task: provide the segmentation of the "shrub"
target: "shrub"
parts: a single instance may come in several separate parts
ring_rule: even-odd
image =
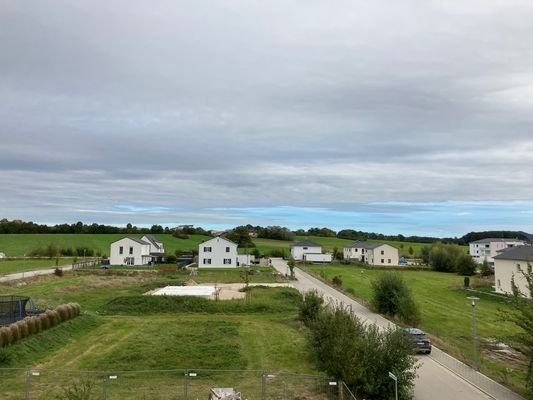
[[[168,255],[167,257],[166,255],[166,263],[173,264],[175,264],[177,260],[176,256],[172,255]]]
[[[185,240],[188,239],[189,239],[189,235],[188,235],[184,233],[175,233],[172,235],[176,238]]]
[[[485,277],[488,276],[492,275],[492,271],[487,260],[484,260],[482,264],[481,263],[480,271],[481,275]]]
[[[59,268],[56,267],[54,271],[54,275],[61,277],[63,276],[63,270]]]
[[[458,274],[465,276],[471,276],[475,274],[476,268],[476,264],[472,258],[467,254],[461,254],[456,260],[456,270]]]
[[[464,287],[466,288],[470,287],[470,278],[467,276],[465,276],[464,279]]]
[[[0,327],[0,348],[2,347],[6,347],[11,344],[12,336],[11,330],[7,327]]]
[[[342,282],[342,277],[339,275],[332,277],[332,284],[337,287],[342,287],[343,281]]]
[[[405,283],[399,274],[395,273],[384,273],[378,277],[378,279],[372,282],[373,296],[371,302],[378,312],[392,317],[396,317],[404,322],[414,326],[418,325],[420,317],[419,311],[415,303],[410,290]]]
[[[318,317],[323,307],[324,301],[323,297],[315,289],[305,293],[299,307],[299,316],[302,321],[307,325],[315,321]]]

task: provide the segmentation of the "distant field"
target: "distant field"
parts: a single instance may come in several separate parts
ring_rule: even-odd
[[[37,248],[43,248],[51,244],[55,245],[59,248],[86,248],[91,249],[104,255],[109,255],[110,244],[126,236],[137,237],[142,237],[142,234],[129,235],[119,234],[2,234],[0,237],[0,252],[5,253],[9,257],[21,257]],[[191,249],[197,249],[199,243],[210,238],[208,236],[196,235],[190,235],[189,239],[178,239],[169,234],[157,234],[156,237],[163,243],[168,254],[173,254],[175,250]]]
[[[463,289],[463,277],[455,274],[430,271],[418,271],[406,270],[393,272],[401,274],[409,287],[421,312],[421,328],[430,333],[437,346],[463,360],[468,364],[472,364],[472,312],[470,303],[467,297],[473,294]],[[510,384],[519,390],[524,390],[524,365],[499,356],[496,352],[489,350],[488,340],[492,338],[506,342],[508,337],[519,332],[513,324],[502,320],[502,315],[509,307],[505,298],[478,292],[474,294],[480,298],[476,310],[477,332],[480,339],[482,356],[480,360],[481,371],[507,385]],[[334,276],[341,276],[343,288],[353,291],[356,297],[369,302],[372,295],[371,282],[386,271],[382,269],[364,268],[358,266],[333,264],[328,266],[308,265],[306,269],[330,280]],[[473,278],[472,282],[473,286],[478,282],[478,278]]]
[[[42,259],[20,260],[12,260],[0,259],[0,276],[3,275],[12,273],[29,271],[34,270],[52,268],[56,266],[56,258],[52,259]],[[72,264],[73,260],[72,258],[61,258],[57,260],[58,262],[58,266],[68,265]]]
[[[115,390],[113,398],[171,399],[170,395],[183,392],[183,371],[168,373],[161,371],[187,368],[227,370],[227,373],[198,371],[198,378],[190,382],[189,395],[193,398],[206,398],[209,386],[230,386],[246,393],[248,398],[260,398],[261,370],[312,375],[318,373],[309,354],[305,337],[296,318],[299,295],[292,289],[253,289],[249,300],[220,301],[215,308],[221,310],[209,313],[173,312],[160,308],[154,313],[139,315],[133,310],[129,313],[113,314],[106,305],[116,299],[137,298],[147,290],[171,284],[177,284],[190,277],[185,275],[147,271],[142,273],[133,272],[110,275],[106,273],[67,273],[63,277],[49,276],[32,279],[22,288],[13,283],[0,284],[0,293],[30,295],[39,306],[53,306],[67,302],[80,302],[83,311],[82,316],[2,350],[0,368],[37,367],[42,369],[41,376],[31,384],[32,398],[56,399],[61,386],[70,385],[80,377],[78,370],[109,371],[135,370],[144,372],[118,375],[120,379],[110,383],[110,389]],[[24,380],[8,372],[2,378],[1,398],[19,398],[24,389]],[[220,282],[229,279],[226,271],[206,270],[200,277]],[[224,308],[233,309],[237,303],[250,312],[226,313]],[[262,281],[263,277],[254,275],[253,281]],[[101,377],[96,384],[101,394]],[[148,370],[160,370],[157,374],[149,374]],[[250,372],[229,372],[229,370],[245,370]],[[163,304],[169,299],[159,298]],[[271,281],[267,273],[264,280]],[[279,386],[282,391],[288,388]]]

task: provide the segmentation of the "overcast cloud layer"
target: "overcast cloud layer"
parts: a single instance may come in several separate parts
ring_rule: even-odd
[[[206,227],[229,227],[245,223],[297,227],[324,226],[392,233],[459,236],[471,230],[512,229],[533,230],[533,3],[529,0],[411,1],[186,1],[7,1],[0,3],[0,216],[46,223],[76,222],[143,225],[192,223]]]

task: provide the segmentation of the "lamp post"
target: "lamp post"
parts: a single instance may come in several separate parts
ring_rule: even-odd
[[[397,378],[393,373],[389,371],[388,374],[389,377],[394,381],[395,385],[395,400],[398,400],[398,385]]]
[[[472,311],[472,320],[473,342],[473,350],[474,366],[474,370],[478,370],[477,352],[476,339],[477,341],[476,334],[476,324],[475,311],[476,301],[480,299],[474,296],[471,296],[467,298],[471,301]]]

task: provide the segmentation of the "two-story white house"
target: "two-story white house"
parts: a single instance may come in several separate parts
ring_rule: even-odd
[[[519,246],[523,246],[525,242],[521,240],[515,239],[487,238],[469,243],[469,254],[476,263],[481,264],[486,261],[490,264],[494,264],[494,257],[500,252],[508,248]]]
[[[350,260],[368,264],[371,265],[399,265],[399,253],[398,249],[387,244],[379,243],[371,243],[363,241],[356,241],[343,249],[343,256],[345,260]]]
[[[110,250],[109,265],[147,265],[152,261],[152,257],[150,254],[150,244],[138,238],[131,237],[127,237],[114,242],[110,246]]]
[[[227,268],[236,267],[239,265],[237,249],[238,245],[231,241],[222,237],[216,237],[199,244],[198,257],[198,268],[213,268],[218,267]]]
[[[322,263],[330,263],[332,260],[332,255],[328,253],[322,254],[322,246],[316,243],[306,239],[301,241],[296,242],[291,245],[291,256],[297,261],[304,261]]]
[[[144,235],[141,239],[142,241],[147,242],[150,246],[149,252],[152,257],[152,261],[157,262],[164,261],[165,252],[163,243],[156,238],[155,236],[151,235]]]
[[[512,286],[511,282],[513,278],[515,283],[522,294],[526,297],[531,297],[524,274],[528,272],[528,269],[533,262],[533,246],[517,246],[503,251],[494,257],[495,288],[496,292],[509,294],[512,293]]]

